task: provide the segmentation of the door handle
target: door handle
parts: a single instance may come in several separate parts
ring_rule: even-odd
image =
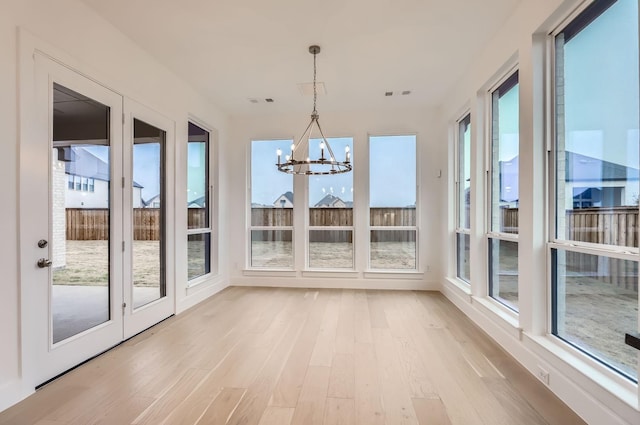
[[[52,265],[52,261],[44,258],[40,258],[37,262],[37,266],[40,268],[50,267]]]

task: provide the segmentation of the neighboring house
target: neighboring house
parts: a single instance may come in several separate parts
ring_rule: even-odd
[[[189,202],[188,203],[188,208],[203,208],[205,207],[205,203],[206,201],[205,196],[204,196],[197,198]]]
[[[143,207],[146,208],[160,208],[161,204],[160,194],[154,196],[146,201],[143,201]]]
[[[274,201],[273,206],[277,207],[278,208],[293,208],[293,193],[289,191],[281,195]]]
[[[347,205],[342,199],[331,194],[327,194],[327,195],[314,205],[314,208],[343,208],[352,207]]]
[[[638,169],[571,152],[566,150],[565,171],[565,203],[566,209],[597,207],[611,207],[636,204],[639,194],[638,189],[639,173]],[[517,207],[519,198],[518,155],[510,160],[499,162],[501,176],[500,185],[500,207]]]
[[[634,168],[570,152],[566,152],[566,208],[611,207],[636,204],[639,193],[638,192],[639,170]]]
[[[66,179],[65,208],[81,208],[88,209],[109,207],[109,165],[85,148],[76,146],[77,147],[65,148],[65,158],[64,163]],[[143,187],[138,183],[133,181],[133,208],[142,208],[142,203],[141,191]]]

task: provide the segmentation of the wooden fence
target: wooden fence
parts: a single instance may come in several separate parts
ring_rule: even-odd
[[[638,247],[638,207],[616,207],[612,208],[591,208],[566,211],[566,238],[570,240],[634,247]],[[109,231],[109,217],[107,209],[86,209],[68,208],[66,212],[66,235],[68,240],[107,240]],[[416,226],[416,208],[370,208],[370,222],[372,226]],[[160,232],[160,210],[153,208],[134,209],[134,240],[159,240]],[[353,210],[349,208],[310,208],[309,213],[309,226],[353,226]],[[293,210],[289,208],[251,208],[251,225],[256,226],[293,226]],[[203,228],[207,226],[205,208],[189,208],[188,213],[188,228]],[[516,232],[518,227],[518,208],[506,208],[502,210],[504,228],[508,232]],[[406,234],[405,230],[382,232],[394,240],[401,240]]]
[[[593,208],[585,208],[566,211],[565,222],[565,240],[632,247],[638,247],[638,207],[625,207]],[[620,287],[637,291],[638,266],[637,262],[567,251],[560,253],[558,260],[564,262],[568,271],[577,273],[582,276],[587,276],[606,283],[613,283]],[[502,220],[504,231],[508,233],[516,233],[518,226],[518,208],[502,208]]]
[[[88,209],[66,208],[66,240],[107,240],[109,237],[109,209]]]
[[[90,209],[66,208],[66,240],[107,240],[109,235],[109,209]],[[156,208],[136,208],[133,212],[134,240],[145,241],[151,241],[160,240],[160,209]],[[202,228],[206,226],[206,211],[202,208],[190,208],[188,211],[188,224],[189,228]]]
[[[370,208],[370,214],[371,226],[416,226],[416,208]],[[309,208],[309,226],[353,226],[353,208]],[[293,208],[252,208],[251,215],[251,225],[256,226],[293,226]],[[312,242],[352,242],[354,232],[343,230],[312,230],[308,239]],[[379,230],[372,234],[372,242],[401,241],[415,242],[415,230]],[[253,230],[250,238],[254,241],[274,240],[281,241],[290,241],[292,236],[291,231]]]
[[[566,211],[565,226],[565,238],[569,240],[621,246],[638,247],[638,207],[628,207],[595,208],[586,208]],[[517,233],[518,225],[518,208],[503,208],[501,211],[504,233]]]
[[[612,207],[610,208],[589,208],[567,211],[565,227],[567,240],[571,240],[620,246],[638,247],[638,207]],[[636,291],[638,290],[638,262],[573,252],[567,252],[565,260],[567,269],[593,278],[606,283],[614,284],[619,287]]]

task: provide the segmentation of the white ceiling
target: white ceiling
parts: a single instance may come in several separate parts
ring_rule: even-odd
[[[312,99],[301,94],[298,84],[311,82],[313,77],[313,57],[308,51],[308,45],[319,44],[323,50],[318,56],[318,80],[325,83],[327,94],[318,99],[318,112],[361,109],[427,106],[439,104],[448,90],[460,77],[473,58],[522,0],[327,0],[315,2],[304,0],[81,0],[212,101],[232,115],[280,113],[312,109]],[[408,96],[398,95],[403,89],[412,91]],[[393,97],[384,97],[385,91],[394,91]],[[274,98],[274,103],[265,103],[264,98]],[[259,99],[260,103],[250,103],[249,98]]]

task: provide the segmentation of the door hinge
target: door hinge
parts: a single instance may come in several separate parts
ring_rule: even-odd
[[[122,187],[124,190],[125,186],[125,177],[122,177]]]
[[[125,315],[126,303],[123,302],[122,307],[122,312],[123,316]]]
[[[125,124],[125,115],[123,112],[122,117],[122,124]]]
[[[126,251],[125,250],[125,241],[122,241],[122,252]]]

